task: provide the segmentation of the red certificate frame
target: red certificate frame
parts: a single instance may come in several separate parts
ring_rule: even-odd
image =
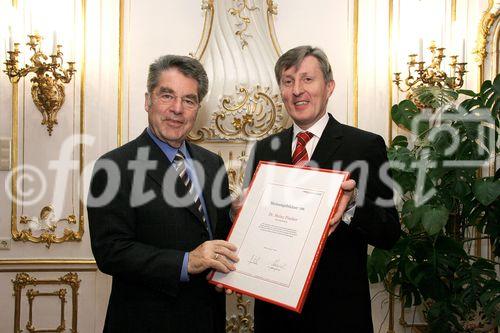
[[[242,209],[238,213],[228,236],[227,240],[237,245],[240,262],[236,264],[236,270],[227,274],[212,272],[208,282],[225,288],[301,313],[306,298],[328,235],[329,223],[336,211],[342,194],[341,183],[349,178],[349,172],[262,161],[258,165],[250,184]]]

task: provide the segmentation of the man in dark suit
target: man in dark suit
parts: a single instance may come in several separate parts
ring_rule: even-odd
[[[96,163],[89,192],[88,211],[92,249],[99,269],[113,276],[112,288],[103,332],[153,332],[225,332],[225,297],[206,282],[206,275],[212,269],[226,273],[234,269],[234,263],[237,259],[234,245],[224,241],[230,228],[229,211],[230,198],[224,203],[219,198],[229,198],[228,180],[223,161],[220,157],[185,140],[195,121],[200,104],[208,89],[208,78],[202,66],[198,61],[188,57],[168,55],[160,58],[150,65],[145,98],[145,109],[148,114],[149,127],[136,139],[102,156]]]
[[[364,333],[373,331],[369,288],[366,265],[368,244],[385,249],[391,248],[399,237],[400,229],[397,212],[392,203],[383,208],[375,203],[378,198],[391,202],[393,194],[392,189],[382,182],[379,176],[379,169],[387,160],[385,144],[380,136],[342,124],[326,111],[328,100],[335,87],[331,67],[326,56],[322,50],[308,46],[301,46],[290,50],[279,58],[275,67],[275,72],[285,107],[294,123],[292,127],[256,143],[251,154],[247,168],[247,184],[260,161],[274,161],[290,164],[307,164],[321,168],[349,170],[349,166],[364,165],[368,170],[366,176],[359,172],[362,168],[352,169],[351,180],[343,183],[344,194],[338,211],[330,223],[330,232],[301,315],[257,299],[255,306],[255,333],[275,332],[334,333]],[[360,193],[355,201],[356,183]]]

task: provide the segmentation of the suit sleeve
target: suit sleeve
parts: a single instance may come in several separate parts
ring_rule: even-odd
[[[103,165],[112,161],[108,159],[101,158],[96,164],[90,186],[89,195],[89,203],[91,198],[100,198],[109,185],[114,181],[119,183],[117,195],[112,195],[110,201],[102,205],[95,199],[87,207],[92,250],[98,266],[101,271],[116,278],[157,288],[168,295],[174,296],[178,293],[180,281],[180,274],[184,255],[182,251],[162,249],[137,241],[135,232],[136,220],[134,209],[130,206],[130,181],[125,175],[125,167],[119,168],[123,172],[108,172],[103,169]]]
[[[382,249],[390,249],[400,237],[400,226],[398,214],[393,202],[393,195],[392,184],[386,184],[382,182],[379,173],[381,167],[388,162],[385,144],[381,136],[376,136],[365,146],[365,154],[369,169],[365,197],[358,197],[357,205],[350,227],[355,229],[369,244]],[[388,207],[382,207],[376,202],[377,198],[392,202]]]

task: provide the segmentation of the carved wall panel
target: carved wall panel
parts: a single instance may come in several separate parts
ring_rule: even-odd
[[[251,3],[246,0],[221,0],[219,1],[204,1],[202,7],[205,12],[205,24],[197,51],[191,54],[202,61],[207,71],[211,85],[209,92],[205,98],[196,123],[189,137],[193,141],[201,142],[212,141],[250,141],[261,138],[281,130],[288,119],[283,113],[278,87],[275,81],[273,69],[279,50],[274,32],[273,15],[277,15],[277,8],[273,1],[255,1]]]
[[[67,327],[74,333],[78,333],[78,290],[81,282],[77,273],[70,272],[54,280],[42,279],[38,279],[25,272],[17,274],[14,280],[12,280],[15,298],[14,333],[21,332],[24,328],[29,332],[33,333],[38,332],[66,332],[66,316],[65,309],[67,301],[66,295],[69,294],[71,302],[71,319]],[[59,313],[52,314],[51,317],[59,318],[58,326],[54,327],[39,327],[34,319],[34,313],[38,309],[34,306],[35,298],[51,296],[59,298],[60,308]],[[28,311],[26,324],[22,323],[22,312],[23,295],[27,297],[24,301],[28,303]],[[36,287],[49,285],[57,287],[62,286],[66,286],[69,288],[50,289],[50,291],[42,291]],[[25,290],[25,295],[22,294]]]
[[[85,16],[86,0],[60,2],[57,12],[37,1],[28,0],[20,3],[13,1],[14,13],[21,19],[10,23],[15,31],[9,38],[20,44],[21,55],[28,53],[28,49],[23,46],[28,34],[38,33],[43,37],[41,50],[47,53],[47,42],[56,43],[56,31],[65,38],[57,40],[61,44],[68,57],[76,61],[77,74],[69,84],[65,85],[65,101],[58,113],[57,125],[50,136],[46,135],[47,129],[39,124],[46,120],[35,107],[37,100],[33,101],[28,91],[33,82],[26,76],[17,83],[12,83],[12,120],[11,124],[12,146],[12,169],[6,177],[11,186],[6,188],[11,204],[11,234],[14,241],[42,243],[49,247],[54,243],[62,243],[68,241],[81,241],[84,230],[83,202],[80,200],[83,186],[79,176],[84,166],[83,142],[79,139],[84,132],[85,109],[83,100],[85,80]],[[58,17],[61,11],[66,13],[68,20]]]

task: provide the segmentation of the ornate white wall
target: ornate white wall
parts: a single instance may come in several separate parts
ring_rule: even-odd
[[[426,46],[432,40],[452,50],[458,50],[462,39],[466,40],[468,71],[464,88],[476,89],[482,77],[491,77],[498,72],[499,19],[490,24],[485,48],[489,53],[485,58],[484,72],[480,69],[473,53],[482,37],[478,30],[485,10],[498,13],[499,0],[348,0],[344,1],[256,0],[215,0],[211,35],[206,41],[202,39],[207,10],[212,1],[112,0],[36,0],[38,8],[58,8],[29,14],[35,0],[0,0],[0,62],[4,63],[9,24],[14,27],[14,37],[19,38],[30,29],[29,22],[39,20],[46,31],[51,31],[51,22],[63,21],[64,43],[77,63],[77,74],[66,88],[66,100],[51,138],[40,124],[41,116],[31,100],[29,79],[22,79],[18,85],[18,98],[14,100],[12,86],[4,72],[0,74],[0,138],[15,139],[13,150],[18,165],[35,165],[47,179],[47,190],[39,202],[29,205],[26,194],[14,208],[7,192],[12,188],[8,170],[0,170],[0,185],[7,186],[0,198],[0,239],[10,244],[10,250],[0,250],[0,322],[11,332],[14,326],[15,299],[12,295],[17,273],[24,272],[40,280],[55,281],[69,271],[76,272],[80,280],[77,312],[79,332],[99,332],[102,326],[110,278],[96,271],[89,243],[86,220],[81,240],[53,244],[12,241],[12,215],[18,228],[26,228],[18,222],[21,215],[38,216],[43,206],[53,203],[59,218],[72,214],[85,217],[80,198],[85,197],[88,179],[80,180],[77,175],[103,153],[136,137],[148,123],[143,107],[147,67],[158,56],[169,53],[194,54],[205,64],[211,80],[211,86],[195,129],[209,128],[215,136],[205,138],[202,144],[221,154],[235,171],[239,172],[239,161],[231,161],[247,150],[250,140],[241,132],[232,136],[217,129],[214,122],[217,113],[225,112],[221,98],[232,97],[229,107],[240,102],[236,88],[242,86],[252,93],[258,84],[273,101],[263,107],[279,106],[278,89],[274,81],[273,66],[279,52],[305,43],[324,48],[333,66],[336,88],[327,109],[340,121],[380,134],[388,141],[399,132],[389,120],[390,106],[402,97],[393,86],[391,72],[403,68],[407,53],[418,51],[418,39],[422,37]],[[69,174],[64,193],[56,187],[57,173],[49,168],[49,160],[60,161],[60,147],[71,134],[88,134],[89,144],[75,144],[70,156],[76,161],[76,170]],[[387,293],[378,293],[382,287],[374,284],[372,291],[375,329],[385,333],[391,328]],[[46,302],[46,312],[36,312],[38,325],[53,325],[60,314],[56,300],[52,299]],[[27,319],[26,285],[22,292],[20,324],[23,329]],[[394,313],[394,332],[403,332],[411,330],[398,324],[399,308],[396,301]],[[25,191],[41,189],[39,183],[25,179]],[[239,17],[230,13],[231,8],[238,8],[238,3],[248,4]],[[243,28],[241,16],[250,19],[242,39],[235,33]],[[269,25],[267,11],[271,3],[277,5],[277,14],[271,16]],[[73,313],[68,304],[65,310],[68,329]],[[46,291],[63,288],[55,282],[44,287]],[[288,119],[284,116],[272,126],[283,126]],[[241,118],[245,108],[240,108],[236,116]],[[406,320],[411,322],[412,312],[407,312]],[[77,232],[79,225],[66,225]],[[273,26],[276,33],[276,40],[271,39]],[[234,311],[234,298],[228,305]],[[10,11],[13,4],[17,11]]]

